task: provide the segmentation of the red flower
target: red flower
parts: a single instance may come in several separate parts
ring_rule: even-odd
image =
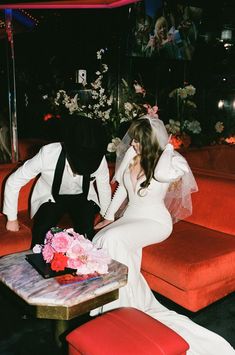
[[[53,117],[53,115],[49,113],[48,113],[44,115],[43,118],[43,119],[45,122],[49,120]]]
[[[225,141],[230,144],[235,144],[235,137],[228,137],[230,138],[226,138]]]
[[[55,253],[52,261],[51,262],[51,269],[55,271],[61,271],[65,269],[66,266],[67,268],[67,263],[68,257],[61,253]]]
[[[54,115],[50,113],[46,113],[48,114],[44,114],[43,118],[44,122],[50,121],[49,120],[54,118],[59,119],[62,117],[58,114],[56,115]]]
[[[179,149],[183,143],[181,138],[180,137],[176,135],[172,135],[170,141],[171,144],[173,145],[174,149]]]
[[[182,147],[188,148],[189,147],[191,143],[191,139],[189,135],[188,135],[184,132],[180,135],[172,135],[170,141],[171,144],[173,145],[174,149],[178,149]]]

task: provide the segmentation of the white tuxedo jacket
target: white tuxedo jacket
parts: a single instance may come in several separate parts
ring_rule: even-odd
[[[44,203],[50,200],[54,202],[51,190],[56,166],[58,158],[61,152],[61,143],[52,143],[42,147],[36,156],[28,160],[9,177],[6,183],[4,195],[3,213],[8,216],[8,220],[17,220],[17,210],[19,191],[28,181],[40,174],[40,175],[34,187],[31,199],[31,216],[32,218],[40,206]],[[101,209],[100,214],[104,215],[108,207],[111,200],[111,190],[109,182],[109,172],[106,158],[104,157],[99,167],[95,172],[91,174],[92,181],[90,182],[90,186],[88,194],[88,200],[92,200],[98,204]],[[60,194],[77,194],[82,192],[82,176],[73,174],[71,169],[67,160],[66,161],[60,189]],[[96,181],[98,196],[94,187],[94,182]]]

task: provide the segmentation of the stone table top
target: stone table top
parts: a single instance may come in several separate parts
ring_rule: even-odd
[[[97,297],[118,289],[127,283],[128,268],[124,265],[114,260],[113,259],[109,265],[109,272],[100,278],[87,282],[70,284],[70,285],[63,286],[58,283],[55,278],[44,279],[31,265],[26,261],[25,256],[29,251],[3,256],[0,260],[0,281],[4,284],[22,299],[30,305],[39,306],[73,307],[90,300],[97,298]]]

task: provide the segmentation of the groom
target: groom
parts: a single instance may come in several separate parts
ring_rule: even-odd
[[[8,178],[5,188],[3,212],[7,217],[6,229],[15,232],[19,231],[19,225],[17,217],[17,208],[19,191],[27,182],[38,175],[40,175],[34,187],[31,200],[31,215],[34,221],[32,233],[32,244],[39,243],[43,243],[47,231],[53,226],[57,226],[63,216],[68,213],[74,228],[78,233],[86,235],[91,240],[94,234],[93,228],[94,218],[99,211],[103,217],[111,199],[111,190],[109,182],[109,172],[105,154],[107,145],[107,141],[104,127],[99,120],[91,119],[87,117],[75,115],[69,115],[63,118],[62,128],[63,142],[52,143],[42,147],[36,156],[26,162]]]

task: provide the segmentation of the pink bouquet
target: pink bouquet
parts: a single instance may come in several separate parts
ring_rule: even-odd
[[[51,269],[55,271],[61,271],[66,268],[75,269],[77,275],[86,275],[95,273],[104,274],[108,272],[108,264],[110,263],[111,259],[103,249],[97,249],[92,242],[85,238],[84,236],[77,233],[71,228],[70,229],[52,228],[46,235],[44,245],[36,244],[33,249],[33,253],[41,253],[45,262],[51,264]]]

